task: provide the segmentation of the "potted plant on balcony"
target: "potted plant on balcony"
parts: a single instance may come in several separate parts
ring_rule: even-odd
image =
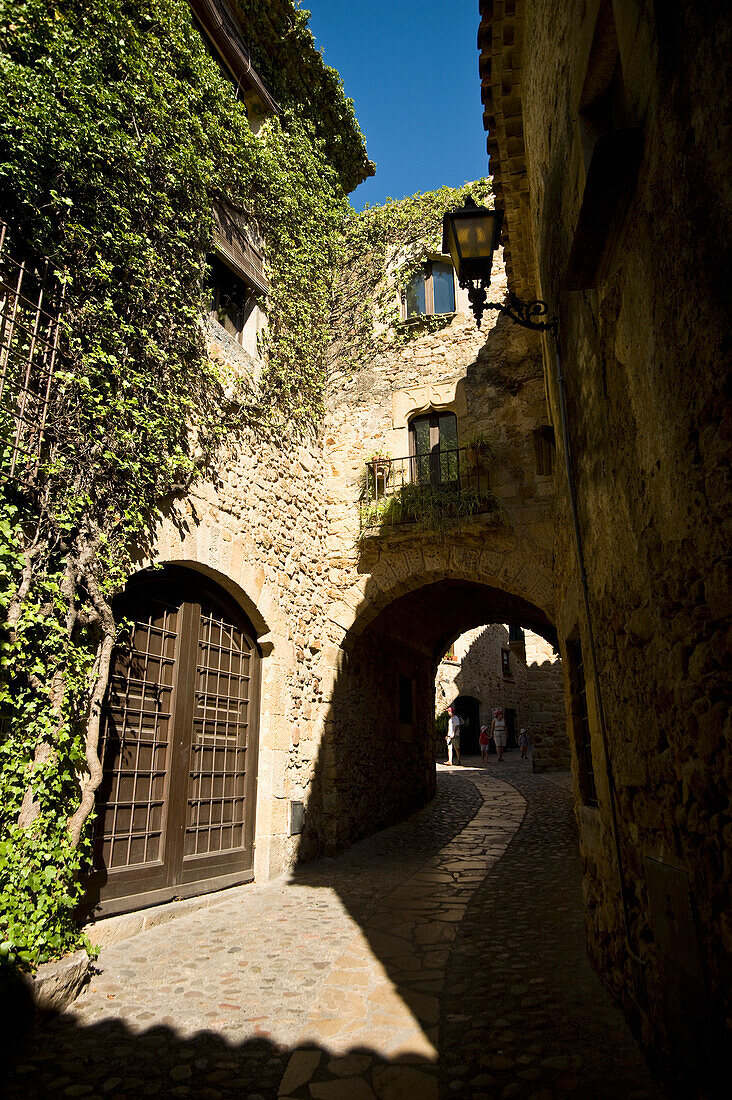
[[[392,456],[388,451],[382,450],[376,450],[371,455],[368,461],[368,465],[372,473],[375,487],[377,491],[384,488],[389,480],[391,472]]]
[[[482,469],[487,470],[491,462],[495,460],[497,453],[497,448],[494,438],[486,432],[481,432],[473,435],[463,444],[468,463],[474,469]]]

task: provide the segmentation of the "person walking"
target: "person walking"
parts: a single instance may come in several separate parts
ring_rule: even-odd
[[[490,733],[487,725],[483,725],[480,729],[479,741],[481,752],[482,763],[487,764],[488,762],[490,742]]]
[[[494,715],[491,726],[491,735],[496,746],[497,756],[499,762],[503,761],[503,754],[507,744],[507,728],[502,707],[494,709]]]
[[[527,759],[528,757],[529,738],[526,729],[522,728],[518,738],[518,743],[521,749],[521,759]]]
[[[446,738],[448,753],[448,764],[452,766],[453,760],[453,751],[457,759],[457,764],[461,764],[460,751],[460,731],[461,721],[459,717],[452,706],[447,708],[448,714],[448,725]]]

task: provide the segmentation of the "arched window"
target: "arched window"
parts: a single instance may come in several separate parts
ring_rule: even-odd
[[[434,411],[414,417],[409,424],[411,479],[414,483],[446,486],[458,483],[458,451],[457,418],[454,413]]]
[[[116,617],[133,623],[127,641],[116,648],[111,668],[100,745],[104,774],[97,801],[98,811],[94,841],[94,868],[89,881],[88,901],[109,913],[252,879],[260,658],[253,629],[238,606],[214,583],[193,571],[171,568],[135,577],[116,605]]]

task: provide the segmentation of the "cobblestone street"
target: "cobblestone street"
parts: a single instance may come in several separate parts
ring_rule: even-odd
[[[409,821],[363,841],[340,858],[299,867],[291,879],[224,892],[219,903],[103,950],[88,990],[63,1015],[39,1028],[21,1053],[7,1091],[11,1098],[179,1096],[357,1100],[448,1097],[499,1098],[649,1098],[658,1096],[620,1014],[603,991],[585,958],[579,863],[568,775],[537,775],[513,753],[501,764],[438,767],[438,797]]]

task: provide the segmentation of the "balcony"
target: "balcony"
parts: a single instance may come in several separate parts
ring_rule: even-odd
[[[360,529],[362,538],[378,535],[385,529],[408,524],[418,525],[426,531],[437,532],[449,530],[457,522],[480,514],[493,513],[498,520],[501,514],[497,499],[490,488],[489,463],[493,456],[492,448],[468,445],[455,448],[434,448],[426,453],[399,458],[375,455],[368,462],[363,476],[360,503]]]

